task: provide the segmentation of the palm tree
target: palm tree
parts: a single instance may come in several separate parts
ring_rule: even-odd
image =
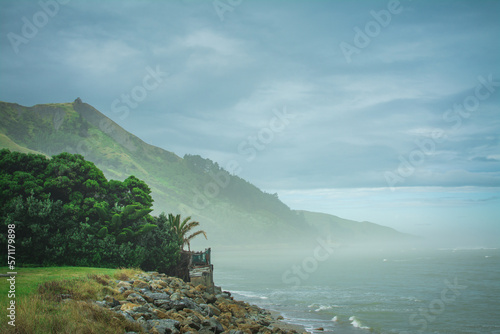
[[[168,218],[170,226],[171,226],[177,236],[180,246],[181,250],[183,250],[186,243],[190,252],[190,243],[192,239],[201,234],[203,234],[207,240],[206,232],[201,230],[195,232],[188,236],[187,235],[192,229],[200,225],[200,223],[195,221],[190,222],[191,218],[190,216],[186,218],[181,222],[179,214],[175,216],[171,214],[169,214]]]

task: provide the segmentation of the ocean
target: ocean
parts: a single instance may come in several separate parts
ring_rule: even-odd
[[[397,334],[414,333],[500,333],[500,249],[486,249],[386,250],[374,248],[370,250],[340,249],[330,253],[315,253],[314,249],[298,251],[293,253],[274,250],[230,250],[213,252],[213,262],[215,267],[214,280],[216,284],[231,292],[235,298],[281,313],[287,322],[302,325],[311,333],[393,333]]]

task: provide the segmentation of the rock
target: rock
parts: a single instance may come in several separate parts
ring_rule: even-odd
[[[200,305],[201,304],[205,304],[205,302],[202,298],[198,297],[194,297],[196,298],[192,298],[196,304]]]
[[[262,319],[258,321],[259,324],[266,327],[270,325],[272,323],[267,319]]]
[[[105,301],[95,301],[95,305],[96,304],[99,306],[106,308],[109,306]]]
[[[131,289],[132,286],[130,282],[124,281],[120,281],[117,285],[117,287],[122,288],[124,288],[126,290]]]
[[[319,327],[319,328],[314,329],[317,331],[324,331],[324,328],[323,327]]]
[[[157,319],[168,319],[169,317],[167,313],[160,309],[153,309],[151,312],[154,314]]]
[[[284,320],[284,317],[280,315],[277,317],[277,320]]]
[[[139,307],[140,307],[140,305],[131,303],[126,303],[121,306],[120,310],[125,312],[130,311],[131,311],[136,308]]]
[[[224,332],[224,328],[220,322],[214,318],[212,317],[209,318],[209,319],[202,322],[204,329],[208,328],[211,332],[212,333],[219,334],[223,332]]]
[[[150,292],[148,291],[143,294],[144,299],[149,303],[154,303],[154,301],[159,300],[169,300],[170,298],[168,294],[166,293],[156,293]]]
[[[107,295],[104,297],[104,301],[108,304],[109,307],[113,308],[121,305],[120,302],[113,297],[109,295]]]
[[[182,299],[183,298],[180,293],[174,292],[176,293],[173,293],[170,297],[171,300],[174,301],[178,301]]]
[[[142,305],[147,303],[147,301],[140,295],[136,293],[132,293],[127,297],[127,301],[128,301],[135,304],[140,304]]]
[[[219,299],[229,299],[230,297],[230,295],[226,293],[220,293],[222,294],[217,294],[216,297],[217,301]]]
[[[140,289],[145,288],[149,289],[149,284],[146,282],[142,280],[136,280],[135,282],[134,280],[133,287],[136,288]]]
[[[186,319],[187,326],[197,331],[201,329],[202,327],[200,319],[194,319],[194,317],[192,316]]]
[[[241,306],[236,303],[229,301],[229,302],[224,300],[220,302],[217,302],[217,306],[220,310],[222,312],[229,312],[233,316],[237,318],[242,318],[246,317],[246,312],[245,308]]]
[[[145,331],[151,334],[223,334],[229,334],[297,334],[292,330],[286,330],[271,326],[273,319],[268,311],[241,301],[235,301],[229,292],[223,291],[218,287],[207,288],[201,285],[195,286],[178,279],[154,272],[137,275],[132,280],[111,282],[106,291],[107,295],[104,300],[96,303],[122,315],[129,321],[135,322],[141,325]],[[123,296],[125,300],[118,301],[116,296]],[[278,320],[283,320],[283,316],[278,316]]]
[[[178,334],[180,333],[179,328],[180,330],[180,322],[175,320],[169,319],[160,319],[156,320],[148,320],[147,323],[149,328],[154,329],[159,333],[162,334]]]
[[[228,334],[245,334],[245,333],[239,330],[230,330]]]
[[[254,322],[250,322],[252,323],[246,323],[239,325],[238,324],[238,329],[239,329],[245,332],[249,332],[248,331],[254,334],[258,333],[260,331],[261,327],[260,325]]]
[[[188,298],[182,298],[184,299],[172,302],[172,308],[174,308],[178,311],[185,309],[189,309],[196,310],[199,312],[203,310],[195,303],[190,299]]]
[[[117,312],[117,313],[123,315],[125,318],[126,319],[132,322],[135,322],[135,319],[128,313],[120,310],[118,311]]]
[[[209,304],[207,307],[209,311],[209,315],[214,315],[219,316],[221,313],[220,309],[213,305],[214,304]]]
[[[163,299],[159,299],[157,300],[156,300],[152,303],[156,306],[162,308],[166,310],[169,310],[173,308],[173,302],[169,300]]]
[[[151,328],[148,325],[147,321],[143,317],[139,317],[136,321],[138,323],[147,331]]]
[[[206,292],[203,294],[203,298],[207,301],[208,304],[212,304],[216,302],[217,300],[216,296],[213,294],[211,294]]]

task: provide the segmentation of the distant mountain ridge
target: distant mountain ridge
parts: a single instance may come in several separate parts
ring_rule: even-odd
[[[105,174],[108,179],[122,180],[132,174],[143,180],[151,187],[154,200],[155,212],[180,213],[184,216],[190,215],[195,220],[200,221],[209,238],[207,244],[262,244],[271,242],[294,243],[313,239],[318,235],[327,233],[340,242],[362,242],[366,240],[394,241],[404,239],[408,236],[390,228],[366,222],[356,222],[325,214],[293,210],[280,201],[277,195],[265,193],[250,183],[220,167],[217,163],[199,156],[186,155],[182,158],[173,153],[146,143],[124,129],[93,107],[77,98],[73,103],[47,104],[26,107],[14,103],[0,102],[0,147],[27,153],[39,153],[51,156],[62,152],[77,153],[96,164]]]

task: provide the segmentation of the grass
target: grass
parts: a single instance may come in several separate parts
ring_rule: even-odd
[[[141,331],[141,327],[137,324],[130,323],[121,316],[111,311],[102,308],[93,303],[92,300],[101,300],[106,295],[112,295],[119,300],[124,298],[114,287],[115,279],[126,280],[141,271],[133,269],[115,269],[72,267],[49,267],[45,268],[18,268],[15,287],[16,316],[15,327],[8,324],[7,309],[10,299],[8,298],[9,284],[6,277],[0,278],[0,333],[124,333],[128,331]],[[72,300],[63,300],[62,295],[70,295]],[[6,267],[0,267],[0,272],[5,273],[9,271]]]
[[[29,149],[19,145],[13,141],[6,135],[4,133],[0,133],[0,148],[6,148],[11,150],[12,151],[18,151],[23,153],[44,154],[40,152]]]

